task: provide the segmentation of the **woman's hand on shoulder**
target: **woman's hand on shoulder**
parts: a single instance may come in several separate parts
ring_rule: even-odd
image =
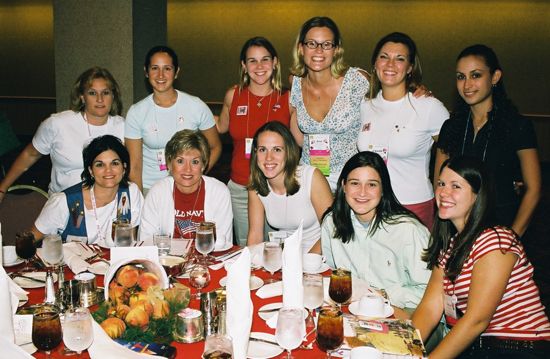
[[[228,89],[225,95],[223,104],[221,112],[219,116],[216,120],[217,131],[221,134],[228,132],[229,128],[230,115],[230,111],[234,96],[234,92],[237,87],[237,84]]]
[[[433,97],[433,93],[423,84],[421,84],[417,86],[413,94],[414,97],[418,98],[423,96],[426,97]]]

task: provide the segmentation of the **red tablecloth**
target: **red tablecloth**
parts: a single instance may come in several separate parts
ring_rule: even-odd
[[[268,303],[281,302],[283,298],[280,296],[266,299],[262,299],[256,296],[256,291],[252,291],[251,296],[255,312],[253,317],[252,332],[264,332],[274,334],[275,331],[267,326],[264,320],[261,319],[256,312],[258,308]],[[200,358],[204,348],[204,340],[196,343],[186,344],[174,342],[172,345],[177,348],[177,358]],[[293,356],[297,358],[323,358],[326,354],[318,349],[314,343],[313,350],[299,349],[293,350]],[[202,291],[209,291],[214,290],[220,287],[219,280],[227,274],[224,268],[222,269],[215,271],[210,269],[211,279],[211,283]],[[27,305],[37,304],[44,300],[44,288],[29,289],[29,301]],[[61,358],[65,359],[70,358],[61,354],[63,350],[63,343],[52,352],[52,358]],[[264,279],[268,277],[270,273],[260,270],[256,270],[253,274]],[[198,299],[191,299],[190,307],[198,309],[200,304]],[[191,288],[192,294],[197,291],[190,286],[188,279],[181,279],[178,281]],[[74,275],[68,268],[65,271],[65,280],[72,279]],[[97,285],[102,287],[104,278],[103,276],[97,276]],[[41,353],[34,353],[35,358],[45,358],[45,355]],[[88,353],[84,352],[81,358],[89,358]],[[308,342],[314,338],[314,333],[308,338]],[[21,268],[13,267],[10,272]]]

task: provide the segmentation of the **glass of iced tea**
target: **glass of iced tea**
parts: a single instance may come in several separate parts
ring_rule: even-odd
[[[36,348],[46,353],[47,358],[51,358],[51,350],[58,346],[62,340],[62,329],[59,314],[59,310],[54,306],[45,304],[35,310],[33,315],[32,334],[32,341]]]
[[[320,349],[326,352],[326,358],[331,358],[331,353],[340,347],[343,342],[344,337],[343,322],[343,315],[342,311],[335,307],[323,307],[319,313],[316,338],[317,344]]]
[[[340,306],[345,303],[351,298],[352,294],[352,284],[351,271],[339,268],[332,271],[330,279],[329,290],[329,294],[330,298]]]
[[[23,269],[20,271],[24,272],[31,271],[34,269],[29,265],[29,261],[35,256],[36,252],[36,247],[34,243],[34,234],[30,231],[25,231],[16,233],[15,240],[15,246],[16,254],[21,258],[25,260],[25,264]]]

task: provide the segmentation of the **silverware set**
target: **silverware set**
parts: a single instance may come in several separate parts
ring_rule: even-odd
[[[84,249],[85,253],[81,253],[81,255],[85,261],[89,262],[96,261],[101,261],[107,263],[105,264],[110,264],[109,261],[103,258],[103,252],[100,246],[96,244],[88,244],[81,242],[79,242],[80,246]]]

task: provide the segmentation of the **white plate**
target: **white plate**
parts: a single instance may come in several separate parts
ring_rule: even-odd
[[[22,348],[26,353],[31,354],[31,355],[37,351],[37,349],[34,345],[33,343],[26,343],[28,344],[21,345],[20,348]]]
[[[303,272],[303,273],[310,274],[318,274],[323,273],[328,270],[330,269],[329,265],[325,263],[321,263],[323,264],[316,270],[310,271],[304,269]]]
[[[248,345],[247,358],[254,359],[265,359],[272,358],[281,354],[284,350],[283,348],[277,345],[266,343],[250,340]],[[252,332],[249,337],[267,340],[271,341],[276,342],[276,337],[272,334],[260,332]]]
[[[105,275],[108,270],[110,266],[110,265],[102,261],[98,261],[96,262],[95,262],[88,267],[88,270],[93,273],[99,275]]]
[[[6,267],[10,267],[18,265],[24,262],[24,260],[20,258],[16,258],[18,259],[14,262],[10,263],[3,263],[3,266]]]
[[[255,276],[251,276],[250,279],[250,290],[255,290],[263,286],[264,285],[264,281],[260,278]],[[220,286],[225,287],[227,279],[227,277],[222,277],[219,282]]]
[[[383,315],[379,316],[370,317],[365,315],[360,314],[359,309],[359,301],[354,301],[356,302],[352,302],[349,306],[349,309],[350,313],[355,314],[353,315],[369,318],[387,318],[393,315],[394,314],[394,310],[392,306],[388,303],[385,303],[384,307],[384,311]]]
[[[277,315],[278,311],[274,310],[270,312],[271,309],[278,309],[282,308],[283,304],[282,302],[277,302],[273,303],[270,303],[263,306],[258,310],[258,316],[262,319],[266,321],[273,317],[273,316]],[[308,317],[308,312],[305,308],[304,311],[304,319]],[[265,312],[262,312],[262,310],[269,310],[269,311]]]
[[[20,287],[28,289],[35,288],[40,288],[45,286],[45,283],[42,283],[28,279],[20,277],[14,277],[13,279],[15,283],[19,285]],[[45,280],[46,278],[46,272],[26,272],[22,275],[46,281]],[[53,277],[55,283],[57,280],[57,275],[53,272]]]

